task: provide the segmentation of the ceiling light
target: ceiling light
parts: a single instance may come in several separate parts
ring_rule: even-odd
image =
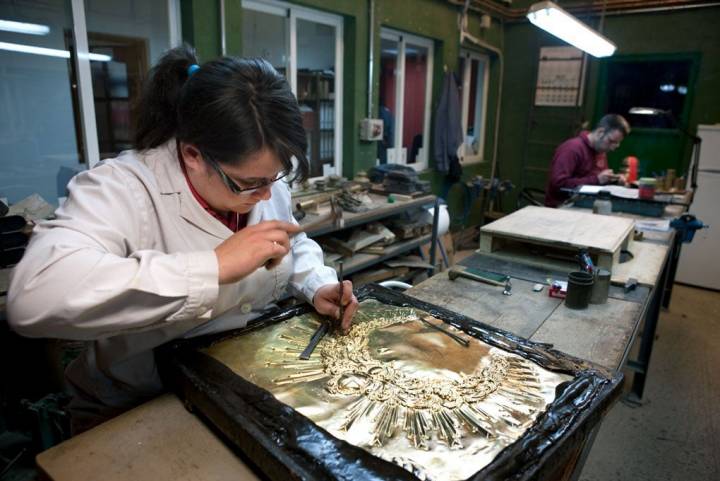
[[[0,42],[0,50],[4,50],[25,53],[55,57],[64,58],[70,58],[70,52],[66,50],[54,49],[4,42]],[[88,56],[89,60],[94,61],[107,62],[112,60],[111,56],[102,54],[90,53]]]
[[[675,89],[675,85],[673,84],[661,84],[659,87],[660,91],[665,92],[673,92]]]
[[[35,35],[48,35],[50,31],[49,27],[45,25],[26,23],[0,19],[0,30],[17,33],[21,33]]]
[[[551,1],[542,1],[532,5],[528,11],[527,16],[530,22],[572,45],[596,57],[607,57],[613,55],[617,47],[614,43],[586,25]]]
[[[670,113],[669,110],[664,110],[648,107],[632,107],[629,111],[630,114],[641,115],[666,115]]]

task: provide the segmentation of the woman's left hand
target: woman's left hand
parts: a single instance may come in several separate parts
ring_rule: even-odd
[[[329,284],[321,287],[316,291],[313,301],[313,305],[318,313],[329,316],[335,319],[339,319],[340,315],[339,300],[339,289],[338,284]],[[359,306],[358,301],[352,290],[352,281],[345,280],[343,283],[343,289],[342,304],[344,308],[343,318],[339,321],[343,333],[347,333],[350,327],[353,318]]]

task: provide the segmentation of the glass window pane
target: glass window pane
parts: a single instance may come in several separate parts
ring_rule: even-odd
[[[670,115],[634,115],[629,119],[633,128],[641,127],[648,128],[662,128],[671,129],[676,128],[675,122],[682,119],[685,108],[685,101],[689,93],[690,70],[693,62],[689,60],[679,60],[675,61],[612,61],[608,63],[607,111],[626,116],[632,107],[648,107],[670,112]]]
[[[461,89],[461,98],[463,103],[464,126],[465,132],[463,150],[465,156],[475,156],[482,155],[483,142],[485,133],[484,119],[483,112],[486,100],[486,75],[487,63],[485,59],[479,58],[465,54],[459,58],[460,77],[462,84]]]
[[[114,0],[85,0],[89,49],[99,60],[91,60],[93,90],[100,154],[101,158],[115,157],[120,151],[132,148],[131,129],[132,120],[131,108],[140,92],[142,81],[149,69],[170,46],[169,15],[167,0],[147,0],[143,2],[118,2]]]
[[[426,84],[428,63],[428,48],[407,43],[405,51],[405,69],[404,88],[402,145],[406,153],[407,163],[411,164],[422,161],[424,157],[425,143],[423,138],[425,115]]]
[[[0,31],[0,128],[0,142],[3,152],[0,158],[0,198],[5,198],[13,204],[34,193],[38,194],[51,204],[57,205],[57,199],[66,195],[66,184],[75,173],[84,168],[80,161],[72,94],[71,63],[66,37],[72,30],[69,1],[61,0],[46,0],[42,2],[14,2],[2,0],[0,4],[0,19],[27,24],[21,30],[27,30],[30,23],[40,30],[40,34]]]
[[[288,58],[288,30],[286,18],[281,16],[244,8],[242,22],[242,57],[260,57],[271,63],[279,73],[286,75]]]
[[[335,52],[336,27],[302,19],[297,19],[297,96],[303,116],[304,124],[308,137],[308,156],[311,168],[310,177],[324,176],[335,173]]]
[[[470,77],[469,107],[467,128],[465,141],[466,147],[466,154],[471,155],[481,155],[480,150],[484,133],[483,116],[483,110],[485,99],[485,74],[486,62],[476,59],[472,59],[470,64],[471,68]]]
[[[394,132],[396,111],[396,79],[397,59],[399,46],[397,41],[382,38],[381,44],[380,82],[379,97],[379,115],[383,122],[383,136],[382,141],[378,142],[378,158],[381,164],[388,164],[388,149],[394,149]],[[396,163],[396,160],[391,158],[390,163]]]
[[[474,155],[480,155],[484,154],[480,150],[483,146],[483,141],[485,134],[484,116],[483,114],[487,98],[486,93],[487,86],[485,85],[488,66],[486,60],[474,60],[473,63],[477,64],[476,71],[476,83],[474,81],[476,93],[475,98],[472,102],[474,115],[472,122],[468,125],[472,125],[472,132],[468,132],[468,135],[472,135],[472,142],[471,144]]]
[[[474,136],[476,112],[476,104],[478,89],[478,61],[475,59],[471,59],[470,64],[469,102],[468,121],[466,135],[469,136]]]

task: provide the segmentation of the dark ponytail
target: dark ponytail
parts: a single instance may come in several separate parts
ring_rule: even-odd
[[[250,155],[267,148],[276,154],[287,172],[293,171],[292,158],[297,159],[296,178],[303,179],[307,177],[309,166],[306,156],[307,140],[298,104],[286,80],[266,60],[225,57],[202,64],[192,75],[188,76],[188,67],[197,62],[194,50],[189,45],[169,50],[151,71],[140,100],[135,138],[135,149],[142,150],[157,147],[173,137],[196,146],[202,153],[225,165],[241,165]]]
[[[188,67],[198,62],[194,48],[187,45],[169,50],[150,71],[145,81],[139,98],[135,107],[136,121],[134,136],[135,150],[144,150],[157,147],[176,135],[178,126],[177,105],[181,90],[188,78]]]

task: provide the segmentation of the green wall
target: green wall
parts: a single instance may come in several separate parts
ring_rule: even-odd
[[[586,121],[591,125],[604,114],[604,61],[591,58],[588,64],[586,87],[583,107],[579,109],[542,108],[530,110],[540,46],[562,45],[557,40],[527,22],[505,24],[505,53],[508,59],[503,97],[500,150],[501,174],[531,187],[543,187],[554,148],[560,140],[571,135]],[[693,133],[698,123],[720,123],[720,7],[696,9],[626,15],[609,15],[604,20],[604,34],[618,45],[618,51],[611,61],[668,57],[698,58],[694,90],[688,98],[689,106],[688,128]],[[646,158],[646,173],[674,166],[682,173],[687,167],[691,151],[691,143],[676,131],[664,132],[636,129],[616,152],[609,155],[610,166],[618,167],[622,157],[633,154]],[[597,27],[599,18],[582,18],[587,23]]]
[[[602,102],[602,61],[589,57],[583,105],[579,108],[531,108],[540,46],[566,45],[525,21],[504,23],[494,18],[490,30],[480,30],[478,12],[470,12],[469,32],[501,50],[504,55],[505,70],[501,96],[499,81],[501,60],[494,53],[469,45],[464,46],[490,55],[491,61],[485,151],[486,162],[464,167],[463,180],[478,175],[489,177],[493,148],[493,136],[497,101],[502,100],[498,153],[498,176],[504,179],[510,178],[516,186],[544,187],[548,166],[555,147],[582,127],[590,126],[604,113]],[[720,6],[659,13],[608,15],[604,20],[603,32],[618,45],[617,59],[662,54],[692,55],[699,60],[694,92],[691,97],[688,124],[692,132],[698,123],[720,123]],[[369,0],[302,0],[291,3],[344,16],[344,93],[343,172],[349,176],[374,165],[377,144],[359,141],[359,124],[367,112],[368,24]],[[433,39],[435,44],[433,88],[432,125],[443,77],[443,66],[456,70],[460,47],[457,20],[460,8],[442,0],[375,0],[374,85],[373,112],[377,113],[379,77],[380,27],[386,27]],[[681,172],[686,168],[690,154],[690,144],[677,133],[642,132],[638,128],[609,160],[616,167],[619,159],[633,150],[654,159],[661,168],[676,164]],[[204,60],[220,54],[219,8],[217,3],[198,0],[181,0],[184,39],[196,47]],[[241,13],[240,0],[226,0],[227,48],[232,55],[241,53]],[[464,205],[462,189],[455,187],[448,198],[455,222]],[[443,178],[432,170],[434,164],[431,154],[430,169],[421,176],[431,181],[435,194],[443,191]],[[503,210],[515,208],[515,193],[503,199]],[[587,23],[597,27],[599,17],[580,17]],[[469,219],[469,225],[479,219],[476,211]],[[524,5],[524,0],[513,3],[514,8]]]
[[[359,124],[367,114],[369,0],[302,0],[289,3],[343,16],[344,20],[344,36],[343,173],[350,177],[360,170],[366,170],[374,165],[377,151],[376,143],[359,141]],[[460,49],[457,22],[460,8],[441,0],[415,0],[411,1],[375,0],[374,48],[374,84],[373,113],[377,116],[380,54],[380,28],[386,27],[433,39],[435,45],[431,126],[434,125],[434,112],[438,101],[445,66],[451,70],[456,69]],[[218,3],[198,0],[181,0],[184,40],[196,47],[203,61],[220,55],[220,19]],[[486,138],[484,155],[486,162],[465,167],[463,178],[468,179],[476,175],[488,176],[493,149],[493,136],[499,85],[499,64],[497,56],[473,45],[465,45],[469,49],[489,54],[491,59]],[[242,11],[239,0],[226,0],[226,46],[229,54],[240,54]],[[502,24],[494,19],[490,29],[482,30],[479,25],[479,14],[471,12],[468,27],[471,34],[498,48],[502,46],[503,31]],[[432,182],[434,193],[441,193],[443,177],[432,171],[434,162],[431,157],[429,170],[420,175]],[[463,206],[463,199],[450,199],[454,206]]]

